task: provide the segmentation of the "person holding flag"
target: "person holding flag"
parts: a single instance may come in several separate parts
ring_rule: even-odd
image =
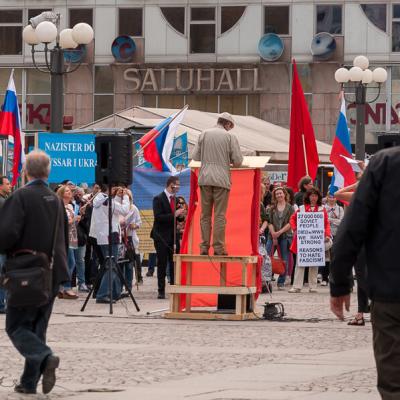
[[[13,69],[12,71],[9,80],[2,109],[0,113],[0,137],[4,140],[8,140],[13,143],[13,151],[14,155],[13,159],[12,176],[13,174],[11,185],[15,186],[19,177],[22,166],[25,160],[24,147],[24,134],[21,130],[21,122],[17,95],[13,75]],[[7,154],[3,154],[3,157],[7,158]]]

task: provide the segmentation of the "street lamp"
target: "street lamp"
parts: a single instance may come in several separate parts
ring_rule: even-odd
[[[349,70],[343,67],[336,70],[335,75],[335,80],[341,84],[342,89],[349,88],[355,88],[355,101],[349,101],[356,104],[356,140],[355,147],[356,159],[360,160],[364,160],[365,156],[365,114],[366,104],[372,103],[376,101],[380,95],[381,85],[383,83],[387,80],[387,72],[384,68],[378,67],[372,71],[368,69],[369,65],[369,61],[367,57],[361,55],[356,57],[353,62],[353,66]],[[367,86],[371,83],[378,83],[378,94],[372,101],[366,101]],[[353,83],[346,86],[344,85],[350,81]]]
[[[64,29],[59,32],[60,15],[50,11],[46,11],[37,16],[30,19],[30,24],[25,27],[23,31],[23,39],[27,44],[31,46],[31,51],[33,64],[37,70],[46,73],[50,73],[51,79],[51,98],[50,121],[50,132],[63,132],[63,126],[64,105],[63,92],[63,74],[70,73],[78,69],[81,63],[77,64],[73,69],[65,68],[64,61],[64,49],[74,49],[81,44],[88,44],[93,40],[94,34],[92,27],[88,24],[84,23],[78,23],[71,29]],[[36,64],[35,53],[44,53],[45,59],[45,66],[41,67]],[[44,43],[44,50],[38,50],[34,47],[40,43]],[[55,41],[55,45],[50,49],[49,44]]]

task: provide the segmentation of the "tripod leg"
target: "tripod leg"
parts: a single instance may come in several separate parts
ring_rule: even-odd
[[[134,297],[130,288],[129,288],[125,278],[118,264],[114,262],[113,268],[114,268],[121,282],[121,286],[122,284],[126,287],[130,297],[135,307],[138,312],[140,311],[140,309]]]
[[[105,272],[105,266],[106,260],[101,267],[96,277],[96,279],[86,298],[84,303],[81,309],[81,313],[82,312],[84,311],[89,300],[91,295],[96,295],[100,285],[102,279]]]

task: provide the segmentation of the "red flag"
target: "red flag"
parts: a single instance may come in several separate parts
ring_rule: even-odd
[[[302,87],[299,79],[295,60],[293,60],[293,69],[292,90],[291,105],[290,128],[289,160],[288,163],[288,178],[287,183],[294,191],[298,191],[298,182],[304,176],[308,175],[314,180],[316,176],[319,162],[318,153],[312,124]]]

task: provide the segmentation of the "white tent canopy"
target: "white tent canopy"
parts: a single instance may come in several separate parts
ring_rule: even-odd
[[[235,127],[231,132],[237,136],[242,150],[245,155],[254,155],[271,156],[271,162],[288,162],[289,138],[289,130],[285,128],[278,126],[252,116],[247,116],[233,115],[235,122]],[[167,117],[180,110],[172,109],[150,108],[137,106],[112,115],[80,128],[90,130],[90,129],[97,130],[114,128],[117,129],[123,129],[131,127],[138,128],[141,126],[154,126]],[[202,131],[215,125],[219,115],[215,113],[206,112],[188,109],[182,123],[178,129],[177,135],[187,132],[189,149],[191,150],[197,141]],[[317,141],[317,145],[320,161],[322,163],[329,163],[329,157],[331,150],[331,145]]]

